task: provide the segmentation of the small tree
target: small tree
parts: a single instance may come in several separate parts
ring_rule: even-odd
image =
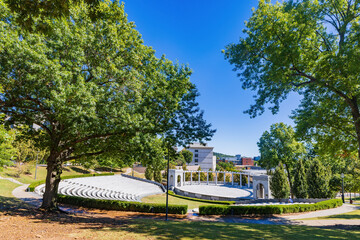
[[[193,153],[191,151],[187,150],[184,148],[184,149],[180,151],[182,152],[180,152],[183,157],[183,158],[185,161],[185,162],[189,164],[192,160],[193,156]]]
[[[330,175],[327,170],[324,166],[318,159],[314,159],[313,163],[312,163],[307,175],[308,190],[308,194],[310,198],[326,198],[330,196],[330,191],[329,184],[331,176]]]
[[[287,179],[282,163],[280,161],[280,164],[276,168],[274,173],[271,179],[270,183],[270,187],[273,197],[280,200],[280,199],[284,199],[289,197],[290,193],[290,188]]]
[[[149,180],[152,180],[154,176],[154,172],[152,171],[151,167],[148,166],[145,171],[145,178]]]
[[[308,196],[308,187],[306,177],[305,170],[302,159],[300,159],[297,164],[296,166],[294,178],[294,189],[293,189],[295,197],[298,198],[307,198]]]
[[[201,172],[200,175],[200,181],[206,181],[207,179],[206,174],[203,172]],[[202,171],[201,167],[199,165],[198,171]]]
[[[161,171],[159,170],[155,170],[154,173],[154,180],[157,182],[161,183],[162,182],[162,178]]]

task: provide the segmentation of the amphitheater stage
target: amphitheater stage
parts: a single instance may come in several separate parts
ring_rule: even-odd
[[[175,190],[176,193],[180,195],[191,197],[211,200],[232,201],[239,201],[247,199],[253,199],[253,192],[252,188],[244,188],[246,187],[240,188],[235,186],[229,185],[205,185],[199,184],[201,185],[185,185],[181,187],[177,187]]]

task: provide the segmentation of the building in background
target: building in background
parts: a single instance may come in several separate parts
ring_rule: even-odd
[[[202,170],[215,170],[216,168],[216,158],[213,154],[213,147],[210,147],[206,145],[208,144],[203,145],[199,143],[195,143],[190,145],[187,149],[193,153],[193,157],[192,162],[186,165],[193,166],[200,166]]]
[[[254,160],[252,158],[246,157],[242,157],[241,161],[241,165],[248,166],[254,166]]]

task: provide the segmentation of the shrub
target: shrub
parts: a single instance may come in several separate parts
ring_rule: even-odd
[[[244,206],[224,206],[218,205],[200,206],[199,209],[200,214],[205,215],[268,215],[275,214],[292,213],[313,211],[334,208],[342,205],[341,199],[333,199],[311,204],[303,204],[281,205],[270,205],[256,206],[252,205]]]
[[[100,176],[114,175],[114,173],[103,173],[99,174],[88,174],[76,175],[62,176],[61,178],[62,180],[66,179],[79,178],[87,177]],[[27,191],[32,192],[34,191],[36,187],[40,185],[45,183],[47,181],[45,180],[41,180],[34,182],[30,184],[27,190]]]
[[[134,202],[121,201],[115,200],[111,200],[93,199],[71,196],[67,196],[58,194],[58,202],[61,203],[90,208],[93,208],[106,210],[129,211],[137,212],[156,213],[166,213],[166,204],[157,204]],[[168,205],[168,214],[187,214],[187,205]]]

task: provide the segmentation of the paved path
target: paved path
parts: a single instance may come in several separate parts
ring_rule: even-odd
[[[5,178],[0,176],[0,179],[5,180],[7,180],[17,184],[23,185],[24,184],[12,178]]]
[[[341,214],[353,211],[358,210],[360,209],[360,206],[347,204],[343,204],[341,207],[330,209],[311,212],[300,214],[284,216],[283,218],[287,219],[288,220],[301,219],[312,218],[328,216],[332,215]]]

